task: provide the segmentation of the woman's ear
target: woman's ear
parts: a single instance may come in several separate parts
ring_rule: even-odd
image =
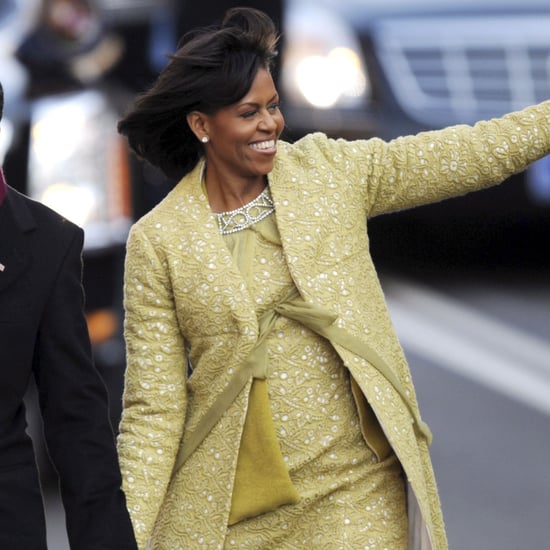
[[[209,136],[208,135],[206,118],[204,114],[198,111],[191,111],[187,116],[187,122],[192,132],[194,133],[198,140],[204,143],[208,141]]]

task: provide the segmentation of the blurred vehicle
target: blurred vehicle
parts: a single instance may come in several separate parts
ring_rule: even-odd
[[[402,135],[495,117],[550,97],[550,3],[546,0],[382,0],[286,0],[284,29],[285,45],[280,87],[283,94],[288,137],[293,139],[314,130],[351,139],[376,136],[389,140]],[[527,217],[547,216],[550,211],[550,156],[516,178],[520,182],[481,192],[440,205],[420,208],[411,215],[477,219],[502,216],[523,220]]]
[[[120,414],[125,354],[122,332],[122,284],[125,243],[130,225],[141,210],[140,169],[116,130],[117,121],[142,84],[153,76],[154,69],[145,57],[148,51],[152,22],[165,3],[161,0],[2,0],[0,7],[0,67],[5,94],[5,113],[0,134],[0,153],[7,179],[10,185],[56,210],[85,230],[83,281],[86,299],[86,312],[95,361],[110,391],[112,421],[116,430]]]

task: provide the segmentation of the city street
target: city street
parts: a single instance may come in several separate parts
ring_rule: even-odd
[[[426,311],[421,303],[408,304],[415,310],[408,310],[402,293],[412,292],[410,286],[393,282],[389,287],[390,307],[411,366],[423,415],[434,433],[432,456],[438,481],[451,550],[540,550],[548,545],[548,510],[550,506],[550,476],[547,471],[550,454],[550,348],[548,342],[525,332],[525,328],[491,317],[484,303],[484,312],[463,303],[477,294],[473,289],[457,306],[456,297],[440,294],[439,311]],[[533,304],[521,299],[521,292],[529,293],[529,288],[515,288],[502,297],[508,304],[510,317],[521,318]],[[423,288],[415,297],[427,308],[431,308]],[[540,302],[541,314],[549,309],[548,290]],[[493,314],[503,307],[503,301],[494,302]],[[486,299],[492,289],[477,289]],[[444,316],[450,312],[454,314],[457,324]],[[466,326],[458,324],[466,319],[472,324]],[[525,341],[532,344],[532,348],[523,348]],[[499,344],[495,338],[503,337]]]
[[[538,550],[548,547],[550,496],[550,331],[550,258],[544,245],[550,234],[549,222],[493,225],[489,216],[488,221],[479,220],[460,227],[438,223],[418,231],[419,223],[410,220],[403,225],[382,221],[373,238],[373,249],[395,326],[409,361],[424,420],[430,425],[434,434],[432,453],[451,550]]]

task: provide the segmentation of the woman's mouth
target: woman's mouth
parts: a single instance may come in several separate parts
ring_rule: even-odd
[[[269,140],[252,143],[251,142],[250,147],[258,151],[265,152],[271,152],[276,150],[276,141],[273,139]]]

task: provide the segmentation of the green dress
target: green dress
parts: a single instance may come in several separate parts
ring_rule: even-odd
[[[298,501],[229,525],[224,548],[277,549],[316,548],[336,549],[403,550],[407,549],[407,521],[405,485],[402,469],[394,453],[380,461],[364,440],[347,370],[329,342],[298,322],[278,315],[266,339],[268,364],[266,378],[270,410],[283,461],[299,497]],[[251,295],[255,297],[257,317],[283,301],[296,289],[285,261],[274,214],[245,229],[223,237],[246,281]]]

